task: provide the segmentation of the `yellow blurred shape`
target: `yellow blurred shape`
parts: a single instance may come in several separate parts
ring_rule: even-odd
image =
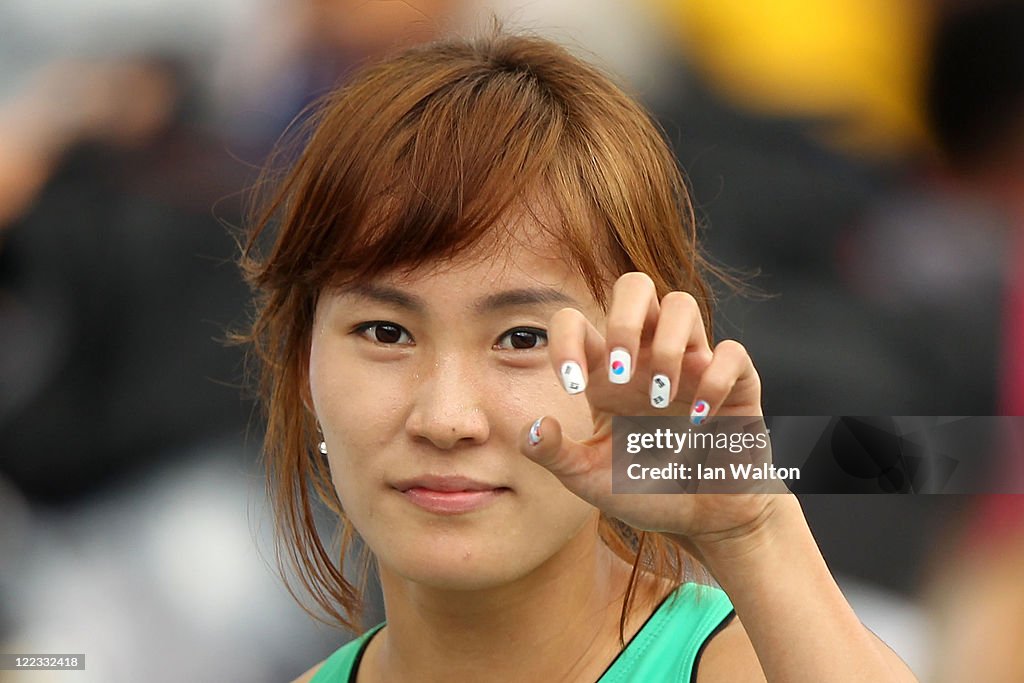
[[[920,0],[649,0],[665,13],[694,64],[727,98],[742,106],[766,113],[837,117],[842,118],[826,130],[830,138],[846,146],[870,152],[920,144],[926,139],[919,104],[923,51],[929,18]]]

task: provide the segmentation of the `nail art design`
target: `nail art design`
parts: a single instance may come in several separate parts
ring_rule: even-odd
[[[690,417],[692,424],[699,425],[703,423],[708,417],[710,410],[710,406],[705,400],[698,400],[692,409]]]
[[[586,386],[586,379],[579,364],[573,361],[567,361],[562,364],[560,377],[564,388],[569,394],[577,394],[585,390]]]
[[[656,408],[666,408],[669,404],[671,385],[669,378],[665,375],[661,374],[656,374],[652,379],[650,394],[651,405]]]
[[[629,353],[625,348],[617,347],[611,351],[609,359],[609,381],[616,384],[625,384],[629,382],[631,375],[631,358]]]
[[[542,439],[540,429],[543,418],[538,418],[531,427],[528,438],[531,445],[535,446],[539,444]]]

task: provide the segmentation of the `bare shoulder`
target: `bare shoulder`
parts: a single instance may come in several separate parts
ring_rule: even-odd
[[[752,644],[739,618],[735,616],[727,626],[716,634],[707,644],[699,660],[696,679],[697,683],[714,683],[727,682],[758,683],[766,681],[763,671]]]
[[[292,681],[292,683],[309,683],[323,664],[325,661],[321,661],[308,670],[297,678]]]

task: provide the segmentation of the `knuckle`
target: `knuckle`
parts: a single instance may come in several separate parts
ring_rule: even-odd
[[[683,351],[667,342],[655,339],[650,348],[652,363],[660,367],[663,366],[677,365],[681,359]]]
[[[566,307],[555,312],[551,319],[550,324],[552,328],[557,327],[562,328],[575,327],[581,320],[584,316],[581,312],[574,308]]]
[[[726,350],[730,352],[737,351],[741,353],[746,353],[746,348],[734,339],[722,339],[715,348],[716,350],[721,349]]]
[[[672,291],[665,295],[662,300],[662,305],[668,307],[675,307],[696,312],[699,312],[699,306],[695,298],[692,294],[682,291]]]
[[[708,396],[722,396],[728,394],[733,383],[730,378],[722,376],[718,373],[710,376],[706,376],[701,383],[704,394]]]
[[[656,288],[653,279],[645,273],[638,271],[626,273],[619,277],[615,284],[615,290],[640,288],[652,291]]]
[[[639,338],[641,330],[631,325],[620,322],[609,322],[607,328],[607,340],[611,343],[626,345],[627,341]]]
[[[692,362],[697,367],[703,370],[709,367],[713,358],[712,352],[707,349],[697,349],[699,350],[687,351],[686,355],[688,362]]]
[[[727,339],[719,342],[715,348],[716,353],[723,352],[728,355],[734,357],[743,357],[748,355],[745,347],[738,341],[731,339]]]

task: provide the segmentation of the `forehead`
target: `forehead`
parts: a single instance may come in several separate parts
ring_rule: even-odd
[[[526,219],[508,219],[503,225],[497,226],[476,243],[459,251],[455,256],[430,259],[405,272],[392,274],[396,279],[409,281],[447,276],[470,275],[480,278],[480,285],[513,279],[536,278],[548,281],[568,281],[582,278],[576,267],[564,258],[564,249],[561,240]]]
[[[447,295],[468,300],[478,298],[482,292],[513,288],[546,287],[560,291],[586,307],[597,304],[579,267],[569,258],[564,231],[550,216],[534,207],[507,212],[480,240],[452,256],[429,259],[410,268],[388,271],[377,276],[372,281],[415,290],[446,290]]]

